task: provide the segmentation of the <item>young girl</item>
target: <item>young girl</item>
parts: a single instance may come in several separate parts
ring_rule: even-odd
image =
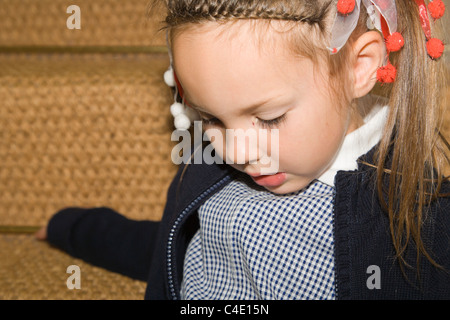
[[[449,146],[441,133],[445,84],[441,59],[442,43],[437,38],[437,21],[444,9],[441,1],[435,0],[428,5],[418,0],[339,1],[321,0],[167,0],[167,28],[172,60],[168,83],[175,86],[184,108],[173,111],[177,128],[186,129],[187,110],[197,110],[204,130],[226,135],[227,130],[261,129],[278,132],[279,142],[270,145],[270,152],[249,152],[215,136],[212,144],[226,164],[183,164],[169,189],[167,204],[161,222],[132,221],[108,208],[70,208],[60,211],[38,235],[74,255],[99,266],[149,282],[145,298],[154,299],[421,299],[450,298],[450,185],[443,175]],[[262,174],[267,162],[276,162],[276,171]],[[385,98],[372,94],[375,87],[384,91]],[[234,161],[240,155],[245,161]]]

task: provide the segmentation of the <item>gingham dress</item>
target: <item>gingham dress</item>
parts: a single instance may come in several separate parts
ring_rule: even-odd
[[[284,196],[276,195],[256,186],[249,178],[244,178],[234,181],[207,201],[199,210],[200,228],[191,241],[186,254],[181,295],[182,299],[335,299],[334,270],[333,212],[334,188],[317,180],[304,190]]]

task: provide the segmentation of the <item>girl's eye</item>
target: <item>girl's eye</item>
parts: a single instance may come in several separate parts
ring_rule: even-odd
[[[283,115],[277,118],[269,120],[258,119],[258,123],[264,128],[269,129],[280,126],[286,119],[286,114],[283,114]]]
[[[269,129],[276,127],[282,124],[286,119],[286,114],[283,115],[277,118],[268,120],[260,119],[258,117],[258,122],[260,126],[264,128]],[[201,117],[203,118],[201,118],[203,126],[215,126],[220,124],[220,120],[214,117],[208,118]]]

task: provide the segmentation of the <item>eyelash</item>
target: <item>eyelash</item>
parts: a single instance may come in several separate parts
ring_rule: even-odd
[[[269,120],[258,119],[258,122],[262,128],[269,129],[271,129],[280,125],[286,120],[286,114],[283,115],[277,118]],[[202,117],[202,122],[204,126],[208,126],[215,125],[219,124],[220,121],[216,118],[211,118],[207,119]]]
[[[266,120],[258,119],[258,124],[259,122],[261,126],[266,129],[271,129],[280,126],[285,120],[286,122],[286,114],[283,114],[283,115],[277,118],[269,120]]]

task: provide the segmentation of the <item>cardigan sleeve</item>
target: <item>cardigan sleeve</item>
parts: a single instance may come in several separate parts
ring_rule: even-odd
[[[49,243],[65,251],[69,254],[97,266],[143,281],[147,280],[149,270],[159,223],[155,221],[143,221],[131,220],[109,208],[102,207],[89,209],[77,208],[66,208],[56,213],[49,222],[47,231]]]

